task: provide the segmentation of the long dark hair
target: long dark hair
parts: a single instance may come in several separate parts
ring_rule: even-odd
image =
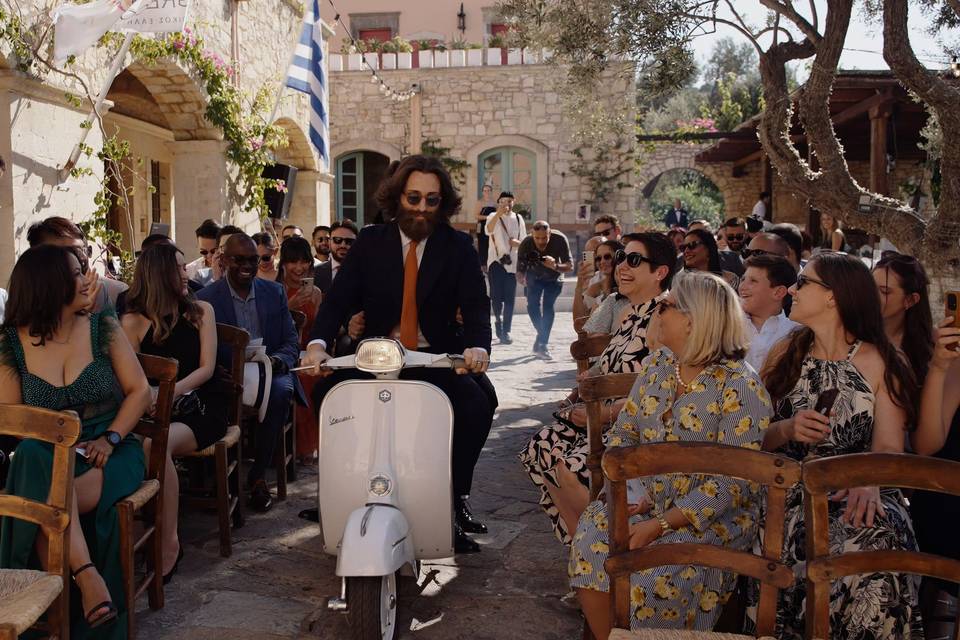
[[[38,339],[34,346],[44,346],[60,327],[64,307],[73,303],[77,293],[76,275],[70,261],[71,255],[80,263],[78,252],[74,249],[51,245],[40,245],[26,251],[16,263],[11,274],[3,328],[28,327],[28,335]]]
[[[839,252],[824,252],[812,258],[808,264],[814,264],[818,275],[828,286],[833,294],[844,329],[857,340],[871,344],[877,349],[884,363],[884,382],[895,404],[905,411],[909,427],[915,424],[920,390],[913,372],[887,338],[883,325],[879,293],[868,268],[858,258]],[[764,369],[764,384],[773,398],[779,400],[787,396],[793,389],[799,379],[802,364],[813,346],[814,332],[807,326],[791,334],[787,347],[779,360]]]
[[[918,294],[918,302],[905,311],[903,339],[901,349],[906,356],[915,374],[918,386],[922,386],[927,375],[934,348],[933,322],[928,292],[929,280],[922,264],[915,258],[906,254],[892,253],[883,257],[876,265],[874,269],[887,269],[888,278],[891,271],[899,278],[901,287],[907,295]]]
[[[156,344],[162,344],[170,335],[181,316],[194,326],[199,329],[203,313],[190,290],[184,290],[176,255],[183,253],[174,245],[167,242],[150,246],[141,253],[137,260],[133,279],[127,299],[126,313],[139,313],[149,320],[153,328],[153,339]]]
[[[719,254],[719,250],[715,237],[708,231],[702,228],[692,229],[687,231],[686,236],[694,235],[707,247],[709,256],[708,261],[708,271],[717,275],[722,275],[722,269]],[[685,263],[683,268],[687,269]]]
[[[617,265],[615,261],[616,252],[624,249],[624,245],[617,241],[613,240],[608,240],[598,245],[595,254],[595,260],[599,261],[599,250],[602,246],[608,248],[612,253],[614,259],[611,272],[608,278],[608,284],[610,292],[614,293],[618,291],[618,284],[615,275]],[[597,266],[599,269],[599,264]]]
[[[298,236],[291,236],[282,242],[280,248],[277,282],[284,284],[285,271],[284,267],[286,263],[292,262],[303,261],[313,264],[313,259],[312,250],[309,242],[305,238]],[[314,269],[311,265],[311,274]]]
[[[412,173],[416,171],[435,174],[440,182],[441,202],[437,211],[445,223],[460,210],[462,199],[453,184],[451,177],[439,159],[433,157],[421,155],[412,155],[403,159],[395,169],[384,178],[377,191],[375,199],[380,210],[390,216],[395,216],[400,206],[400,198]]]

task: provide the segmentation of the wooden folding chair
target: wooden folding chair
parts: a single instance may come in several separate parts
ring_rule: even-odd
[[[217,323],[218,345],[230,347],[231,355],[230,380],[225,382],[232,385],[234,396],[229,406],[228,425],[225,435],[217,442],[202,450],[193,452],[184,457],[188,459],[215,459],[215,494],[211,499],[205,486],[190,486],[183,503],[202,508],[213,508],[217,510],[220,539],[220,555],[227,558],[232,554],[231,524],[236,528],[243,526],[242,503],[243,484],[240,479],[240,467],[242,456],[240,421],[242,417],[242,386],[246,347],[249,342],[249,335],[244,329]]]
[[[775,630],[779,591],[794,584],[793,571],[780,561],[783,541],[786,493],[788,489],[800,481],[801,468],[799,463],[783,456],[742,448],[710,443],[678,442],[608,449],[603,458],[603,470],[607,480],[607,499],[610,536],[609,555],[604,567],[609,575],[613,626],[610,640],[676,640],[746,638],[751,636],[720,633],[657,629],[630,631],[630,574],[649,568],[670,565],[694,565],[714,568],[755,578],[761,583],[757,622],[758,637],[771,637]],[[762,555],[712,545],[685,543],[651,545],[637,550],[629,550],[629,523],[626,480],[670,473],[721,475],[755,482],[767,487],[767,497]]]
[[[607,423],[601,419],[601,404],[604,400],[628,397],[639,374],[631,373],[622,373],[586,378],[579,383],[579,394],[586,407],[589,451],[587,462],[587,467],[590,474],[590,501],[596,500],[603,485],[602,457],[604,452],[603,430]]]
[[[577,372],[581,373],[589,369],[590,365],[590,359],[598,357],[601,355],[611,339],[611,335],[606,334],[591,336],[582,336],[570,345],[570,352],[577,365]]]
[[[0,434],[43,441],[53,445],[53,462],[50,491],[46,503],[41,503],[11,495],[0,494],[0,515],[30,522],[39,526],[47,539],[46,571],[0,569],[0,640],[13,640],[36,624],[43,614],[47,612],[47,621],[42,625],[51,639],[68,640],[70,625],[69,586],[69,531],[73,492],[75,449],[81,430],[80,420],[74,412],[63,413],[22,405],[0,405]]]
[[[833,492],[854,487],[872,486],[910,488],[960,496],[960,463],[941,459],[905,454],[863,453],[817,459],[803,464],[802,474],[804,490],[806,537],[806,638],[826,638],[830,636],[830,582],[846,576],[881,572],[918,574],[960,584],[960,561],[927,553],[891,550],[851,552],[830,556],[829,544],[828,495]],[[952,635],[953,640],[960,640],[960,614]],[[945,522],[943,526],[955,526],[955,523]]]
[[[177,360],[142,354],[137,354],[146,377],[158,385],[155,416],[142,418],[134,429],[134,433],[151,440],[151,445],[146,477],[137,491],[116,503],[120,532],[120,555],[127,612],[127,635],[130,640],[134,640],[136,633],[135,624],[136,598],[146,590],[151,610],[160,610],[164,605],[162,558],[162,536],[165,526],[177,527],[177,523],[164,523],[163,518],[163,490],[165,479],[167,445],[178,366]],[[141,549],[145,549],[146,571],[139,582],[135,573],[135,553]],[[138,536],[134,528],[135,519],[142,523],[142,531]],[[176,482],[176,477],[168,480]]]

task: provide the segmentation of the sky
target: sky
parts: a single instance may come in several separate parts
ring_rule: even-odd
[[[882,56],[882,26],[878,23],[863,20],[863,11],[857,2],[840,63],[842,69],[876,70],[888,68]],[[927,67],[945,69],[949,64],[936,39],[929,36],[926,31],[933,21],[915,8],[911,8],[908,22],[911,33],[911,42],[918,57]],[[709,56],[715,42],[722,37],[732,35],[741,42],[747,41],[735,29],[718,24],[717,33],[698,37],[693,40],[698,63],[703,63]],[[765,23],[766,9],[756,0],[731,0],[750,25]],[[821,26],[825,13],[825,1],[815,0],[820,12]],[[807,7],[807,2],[796,2],[798,9]]]

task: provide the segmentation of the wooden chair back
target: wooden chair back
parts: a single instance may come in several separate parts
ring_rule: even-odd
[[[672,442],[610,449],[603,455],[603,471],[608,480],[607,491],[608,518],[610,525],[609,557],[604,566],[610,578],[612,617],[614,628],[630,629],[630,577],[632,573],[657,566],[688,564],[714,568],[752,577],[762,582],[757,617],[757,636],[774,636],[779,591],[795,583],[792,570],[780,561],[783,541],[786,496],[788,489],[801,480],[801,464],[781,455],[711,443]],[[626,480],[671,473],[720,475],[750,481],[766,486],[767,493],[762,555],[711,545],[687,543],[659,544],[629,551],[628,509]]]
[[[169,427],[171,421],[175,387],[179,367],[178,360],[143,354],[138,354],[139,361],[146,377],[158,385],[158,392],[156,402],[156,411],[153,417],[147,416],[143,417],[134,428],[134,433],[152,440],[150,458],[147,462],[147,472],[146,479],[156,479],[163,485],[166,466],[166,456]]]
[[[229,382],[233,384],[234,398],[229,405],[228,418],[228,424],[239,425],[242,417],[242,389],[244,364],[246,360],[246,348],[249,343],[249,334],[245,330],[229,325],[217,323],[217,329],[218,347],[223,348],[229,348],[231,355],[231,365],[229,371],[230,378]]]
[[[803,464],[802,476],[804,489],[807,567],[806,582],[806,638],[829,638],[830,583],[845,576],[879,572],[891,572],[924,575],[960,584],[960,561],[921,552],[887,550],[854,552],[831,556],[829,546],[828,496],[833,492],[854,487],[871,486],[910,488],[960,496],[960,463],[941,459],[905,454],[865,453],[821,458]],[[960,640],[960,614],[953,635],[954,640]]]
[[[570,345],[570,352],[577,364],[577,370],[579,374],[588,369],[590,365],[589,360],[600,356],[611,340],[611,335],[607,334],[588,336],[584,335]]]
[[[624,373],[586,378],[579,383],[579,394],[586,407],[589,452],[587,460],[587,465],[590,476],[589,492],[591,501],[596,499],[603,485],[602,457],[604,452],[603,437],[603,429],[606,424],[602,418],[601,404],[604,400],[621,398],[629,396],[638,374],[632,373]]]
[[[50,491],[45,504],[17,496],[0,494],[0,516],[7,516],[33,523],[41,527],[48,540],[48,552],[45,566],[48,573],[61,576],[64,582],[61,594],[48,611],[48,630],[51,636],[69,637],[70,614],[69,601],[69,533],[75,462],[75,449],[81,430],[81,422],[75,412],[58,412],[25,405],[0,405],[0,435],[10,435],[18,438],[39,440],[53,445],[53,462]]]

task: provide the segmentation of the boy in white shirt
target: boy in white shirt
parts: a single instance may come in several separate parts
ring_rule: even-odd
[[[757,372],[761,370],[771,347],[800,326],[786,317],[783,308],[789,287],[795,283],[797,275],[792,265],[783,257],[770,254],[751,256],[745,263],[745,271],[739,286],[739,290],[742,306],[746,314],[748,332],[751,337],[751,343],[745,359]]]
[[[512,193],[504,191],[498,198],[496,211],[488,216],[485,229],[489,240],[487,263],[487,272],[490,283],[490,295],[496,334],[501,344],[512,344],[512,339],[509,334],[511,329],[516,293],[516,275],[519,258],[518,248],[522,240],[527,236],[525,222],[513,209],[515,199]]]

